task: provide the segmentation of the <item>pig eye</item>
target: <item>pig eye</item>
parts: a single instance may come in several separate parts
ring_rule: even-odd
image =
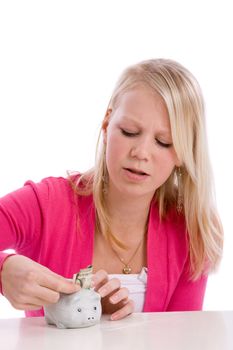
[[[81,308],[78,308],[77,311],[80,312],[81,312]]]
[[[94,306],[94,310],[97,310],[97,308],[98,307]]]

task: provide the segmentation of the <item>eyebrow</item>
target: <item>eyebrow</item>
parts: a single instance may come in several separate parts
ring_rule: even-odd
[[[121,122],[122,122],[126,121],[134,124],[138,127],[141,128],[143,128],[143,124],[142,124],[136,120],[125,115],[123,115],[123,119],[124,118]],[[165,129],[160,129],[157,133],[158,136],[166,136],[171,137],[171,132],[169,130]]]

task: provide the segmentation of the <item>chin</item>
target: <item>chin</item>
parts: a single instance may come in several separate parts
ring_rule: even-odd
[[[140,188],[136,188],[136,185],[135,188],[126,188],[126,186],[125,185],[123,189],[122,187],[121,194],[124,196],[122,197],[126,197],[126,199],[132,198],[133,199],[144,198],[148,200],[148,199],[152,199],[152,198],[154,195],[155,191],[145,191],[145,189]]]

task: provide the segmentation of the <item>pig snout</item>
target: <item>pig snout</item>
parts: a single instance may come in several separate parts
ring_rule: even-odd
[[[77,309],[78,313],[83,319],[83,321],[87,321],[85,322],[90,323],[97,321],[95,320],[99,319],[99,315],[98,310],[96,306],[94,306],[93,309],[90,310],[89,308],[79,308]]]

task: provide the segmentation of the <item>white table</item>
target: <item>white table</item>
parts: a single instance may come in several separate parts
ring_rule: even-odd
[[[194,350],[233,350],[233,311],[217,312],[204,311],[206,312],[187,312],[165,313],[136,313],[120,321],[110,321],[108,316],[103,316],[99,324],[88,328],[72,329],[58,329],[53,326],[48,326],[45,322],[44,318],[28,318],[6,319],[0,320],[0,350],[58,350],[62,349],[73,350],[105,350],[109,349],[116,350],[136,350],[140,349],[151,350]]]

